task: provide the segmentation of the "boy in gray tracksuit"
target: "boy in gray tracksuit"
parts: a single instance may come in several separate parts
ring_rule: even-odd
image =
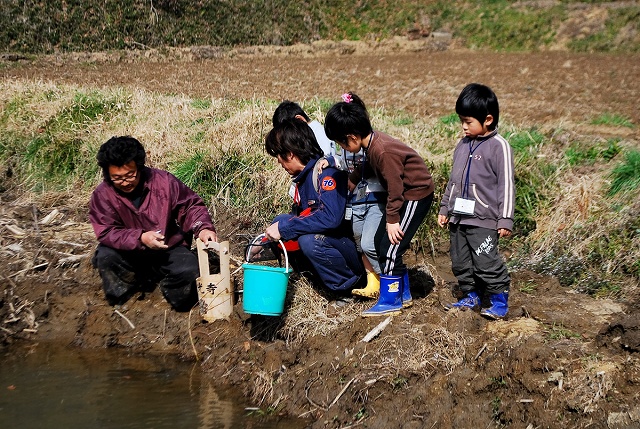
[[[450,252],[453,272],[464,295],[458,302],[447,304],[445,308],[474,309],[480,307],[484,293],[488,295],[490,306],[481,310],[482,315],[493,319],[504,318],[507,314],[510,277],[505,264],[498,252],[498,238],[512,235],[515,198],[514,179],[514,164],[510,144],[498,133],[499,107],[497,97],[491,89],[483,85],[472,83],[464,88],[456,103],[456,112],[460,118],[465,137],[460,140],[454,151],[452,172],[440,205],[438,222],[441,227],[450,226]]]

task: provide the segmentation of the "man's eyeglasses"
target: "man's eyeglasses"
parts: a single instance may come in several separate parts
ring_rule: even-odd
[[[123,176],[111,176],[110,178],[113,183],[118,184],[122,184],[126,182],[128,183],[131,182],[135,181],[136,178],[138,174],[138,171],[134,171],[127,174]]]

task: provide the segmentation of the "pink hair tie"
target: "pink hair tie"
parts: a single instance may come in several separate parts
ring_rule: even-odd
[[[342,100],[347,104],[352,102],[353,100],[352,95],[349,93],[344,93],[342,96]]]

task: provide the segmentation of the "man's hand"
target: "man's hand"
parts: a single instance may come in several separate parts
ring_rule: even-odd
[[[147,231],[142,234],[140,238],[142,244],[146,246],[147,248],[156,250],[163,249],[167,249],[168,247],[164,242],[164,235],[159,231]]]
[[[265,232],[265,235],[269,241],[276,241],[280,240],[281,236],[279,230],[279,225],[278,227],[279,222],[275,222],[268,227]]]
[[[198,237],[202,242],[206,244],[208,240],[209,241],[217,242],[218,240],[216,232],[209,229],[205,229],[201,230],[198,236]]]
[[[401,229],[399,223],[392,223],[394,224],[387,223],[386,226],[389,239],[391,243],[395,245],[399,244],[402,239],[404,235],[404,233]]]

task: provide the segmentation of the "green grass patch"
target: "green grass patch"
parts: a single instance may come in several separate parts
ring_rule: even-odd
[[[510,52],[528,50],[536,50],[551,43],[554,39],[555,34],[554,30],[566,18],[566,6],[558,5],[550,8],[516,7],[513,3],[506,0],[495,0],[482,2],[464,1],[449,1],[441,0],[430,4],[426,8],[426,14],[432,17],[433,28],[452,28],[454,37],[462,39],[467,47],[474,49],[487,49]]]
[[[575,288],[578,291],[592,296],[598,298],[618,298],[622,290],[621,286],[607,279],[599,278],[595,276],[586,276],[579,286]]]
[[[608,9],[604,27],[592,33],[573,38],[568,44],[568,48],[572,51],[577,52],[640,52],[640,47],[638,35],[640,32],[640,6],[630,3],[621,7]]]
[[[588,165],[592,165],[599,161],[603,161],[608,162],[620,152],[619,139],[610,139],[604,144],[592,144],[580,142],[573,143],[565,152],[565,158],[570,166]]]
[[[608,191],[608,195],[611,196],[622,193],[630,194],[635,192],[640,186],[640,150],[634,149],[625,153],[623,161],[616,165],[609,176],[612,181]]]
[[[58,110],[52,116],[44,118],[35,115],[29,105],[37,98],[39,102],[56,101],[62,96],[57,92],[50,89],[40,94],[24,93],[10,100],[0,118],[0,126],[8,127],[10,122],[15,126],[31,127],[35,124],[42,123],[34,133],[30,128],[11,132],[0,140],[0,159],[10,165],[14,174],[30,188],[37,191],[56,190],[63,190],[78,183],[90,183],[98,169],[95,162],[96,145],[85,138],[88,127],[105,124],[121,111],[125,110],[129,104],[127,96],[122,94],[106,95],[97,91],[83,92],[76,92],[69,103]]]
[[[94,158],[97,148],[91,143],[78,138],[65,139],[57,138],[47,133],[43,133],[31,138],[10,133],[0,137],[0,156],[6,167],[10,168],[18,180],[22,182],[35,192],[42,192],[54,190],[68,190],[78,183],[89,184],[98,172],[98,168]]]
[[[67,2],[57,0],[30,3],[27,8],[21,0],[5,0],[0,18],[0,45],[10,52],[37,53],[51,53],[57,51],[98,51],[147,47],[210,45],[215,46],[290,45],[321,40],[361,40],[374,41],[407,34],[412,31],[450,31],[456,39],[468,48],[501,51],[532,51],[542,49],[554,43],[558,32],[575,10],[569,2],[557,2],[549,6],[502,0],[471,1],[467,0],[411,0],[360,2],[344,0],[309,0],[303,3],[281,0],[263,1],[230,0],[223,2],[191,2],[184,0],[160,1],[151,4],[134,0]],[[580,52],[639,52],[640,44],[638,39],[640,7],[630,3],[624,7],[608,8],[603,25],[570,34],[569,49]]]
[[[324,112],[323,113],[322,117],[326,116],[326,114],[331,107],[340,100],[337,99],[335,100],[321,98],[314,101],[316,102],[311,104],[311,106],[312,106],[317,103],[317,108],[320,112]]]
[[[523,293],[528,294],[530,295],[535,293],[536,289],[536,282],[534,281],[528,281],[519,287],[519,291]]]
[[[455,138],[460,135],[461,129],[461,125],[459,117],[456,113],[452,113],[439,119],[434,128],[434,131],[438,134],[448,139]]]
[[[53,177],[68,176],[74,173],[82,162],[82,157],[83,147],[85,143],[81,140],[76,140],[64,141],[53,139],[49,134],[43,134],[30,141],[27,145],[24,161],[29,171],[42,173],[45,177]]]
[[[460,129],[461,123],[459,115],[456,113],[452,113],[441,118],[440,117],[439,122],[447,126],[456,126],[456,128]]]
[[[273,167],[271,158],[263,153],[244,153],[237,149],[230,149],[226,150],[218,149],[217,153],[213,154],[198,151],[189,157],[170,164],[169,169],[173,174],[201,196],[209,204],[223,203],[228,207],[235,209],[243,218],[250,219],[252,224],[259,225],[272,219],[276,214],[289,211],[286,205],[286,198],[273,198],[281,191],[274,188],[275,184],[269,182],[268,173]],[[273,204],[275,199],[281,204]]]
[[[403,126],[407,126],[413,124],[415,120],[414,119],[413,117],[406,115],[400,115],[402,116],[398,116],[394,117],[392,121],[393,125],[401,127]]]
[[[580,334],[572,332],[572,331],[566,328],[561,324],[554,324],[547,330],[549,339],[552,340],[557,340],[575,338],[580,338]]]
[[[11,128],[15,126],[20,126],[20,124],[28,124],[41,119],[32,110],[27,107],[35,95],[26,93],[15,96],[8,101],[0,110],[0,127],[5,128]]]
[[[518,155],[529,157],[535,157],[539,152],[541,147],[545,140],[545,136],[534,127],[528,130],[507,132],[505,136],[517,156]]]
[[[206,110],[210,108],[212,104],[211,100],[197,99],[195,99],[191,101],[191,107],[195,108],[196,109]]]
[[[504,137],[509,141],[514,153],[514,176],[516,191],[516,198],[514,220],[515,232],[520,235],[526,235],[535,230],[537,215],[548,205],[557,186],[555,179],[558,171],[558,167],[546,161],[546,158],[538,156],[543,146],[547,141],[546,137],[535,128],[527,130],[507,132]]]
[[[492,377],[490,378],[491,384],[494,389],[503,388],[507,387],[507,381],[505,377],[504,376],[501,376],[497,377]]]
[[[86,92],[88,93],[80,92],[76,93],[71,104],[65,107],[56,115],[48,120],[44,126],[45,131],[50,134],[59,132],[64,133],[71,131],[78,131],[95,122],[105,122],[110,120],[119,111],[125,109],[127,103],[125,99],[117,96],[107,96],[97,91]]]
[[[591,122],[591,124],[596,125],[601,125],[621,127],[633,128],[634,126],[633,122],[628,118],[618,114],[607,113],[603,113],[603,114],[595,118]]]

